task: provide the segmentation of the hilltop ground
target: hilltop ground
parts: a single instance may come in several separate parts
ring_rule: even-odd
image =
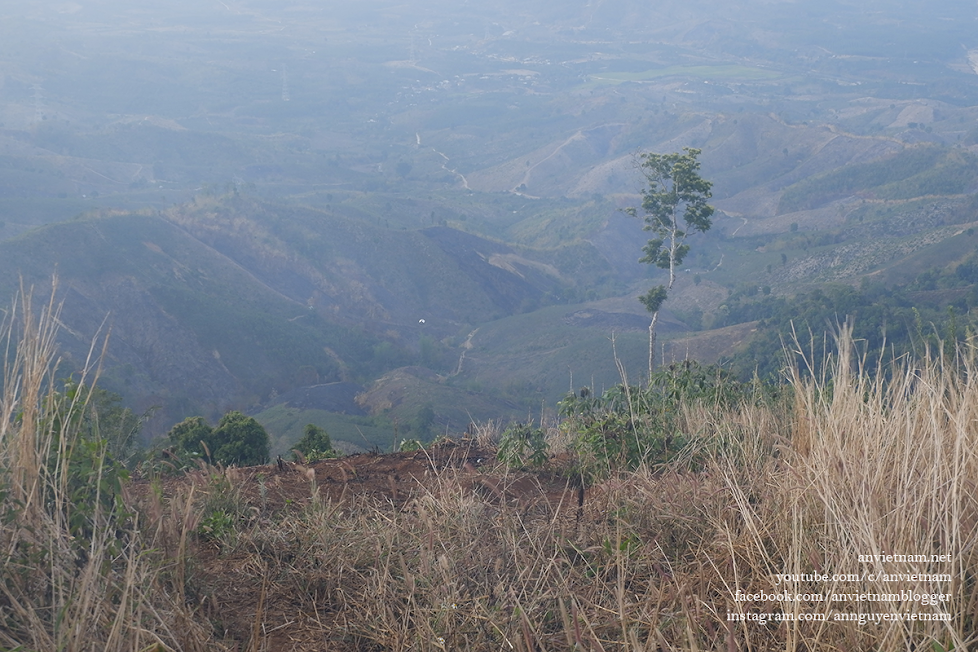
[[[365,510],[378,520],[418,517],[424,510],[423,503],[449,495],[470,496],[497,514],[511,509],[527,521],[560,522],[568,534],[594,511],[584,505],[584,490],[566,474],[558,470],[530,473],[510,471],[496,460],[495,447],[486,441],[446,439],[426,450],[381,455],[368,453],[304,464],[282,461],[263,466],[223,469],[210,467],[160,481],[137,480],[132,487],[137,503],[149,513],[160,513],[163,504],[180,504],[181,497],[196,496],[196,504],[204,506],[194,527],[200,535],[190,542],[194,578],[188,582],[201,589],[196,601],[198,614],[209,619],[231,648],[251,640],[250,649],[281,650],[362,649],[363,641],[349,632],[347,611],[335,608],[329,596],[310,601],[311,593],[291,590],[290,583],[281,581],[282,566],[270,571],[268,559],[290,560],[304,544],[299,540],[284,538],[291,522],[304,521],[308,512],[321,511],[352,515]],[[283,536],[275,550],[257,550],[237,530],[274,529],[279,522]],[[260,620],[260,633],[253,629]]]
[[[567,479],[557,474],[524,474],[502,473],[498,467],[494,447],[482,445],[471,439],[444,439],[427,449],[387,454],[363,453],[305,464],[283,460],[262,466],[223,469],[212,467],[182,476],[168,478],[160,482],[163,497],[169,498],[192,487],[205,493],[211,490],[208,483],[216,476],[233,482],[238,497],[259,517],[308,507],[314,498],[337,504],[366,500],[397,510],[409,509],[409,505],[420,494],[431,491],[434,483],[444,481],[447,473],[460,489],[523,504],[531,493],[541,492],[541,496],[560,496],[568,486]],[[138,495],[148,495],[149,480],[137,480],[133,487]],[[535,481],[529,484],[525,480],[531,477]]]

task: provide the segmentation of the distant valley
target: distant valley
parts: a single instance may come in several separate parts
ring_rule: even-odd
[[[636,298],[660,273],[638,263],[646,233],[620,209],[640,203],[636,153],[702,148],[703,176],[713,181],[714,228],[695,237],[660,331],[660,360],[726,361],[745,374],[744,351],[773,358],[780,316],[796,298],[860,296],[848,308],[841,298],[808,316],[807,326],[825,329],[825,316],[879,318],[864,302],[887,301],[905,331],[916,314],[940,333],[948,310],[967,322],[975,285],[969,271],[978,243],[978,76],[972,68],[974,6],[948,2],[939,12],[883,11],[874,3],[738,2],[713,12],[713,3],[550,3],[428,4],[412,13],[409,6],[367,1],[341,11],[266,2],[178,3],[177,18],[166,24],[152,9],[101,1],[0,10],[0,296],[12,297],[23,281],[42,296],[58,273],[65,375],[83,366],[96,333],[110,337],[100,382],[139,412],[159,406],[144,430],[148,442],[188,415],[244,409],[267,424],[276,452],[285,452],[308,421],[324,426],[350,449],[391,447],[399,438],[463,432],[471,420],[536,420],[553,415],[558,398],[585,385],[600,391],[621,381],[616,356],[633,382],[645,372],[647,316]],[[806,11],[811,32],[788,31]]]

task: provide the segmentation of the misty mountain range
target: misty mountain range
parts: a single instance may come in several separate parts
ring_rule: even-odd
[[[216,0],[202,3],[33,2],[0,8],[0,289],[11,298],[22,277],[41,294],[59,274],[66,373],[82,364],[94,334],[112,329],[102,382],[138,410],[162,406],[146,432],[156,436],[187,415],[245,409],[278,424],[320,419],[338,439],[381,446],[391,443],[384,424],[410,422],[421,406],[431,405],[440,429],[458,433],[472,419],[540,417],[567,390],[586,383],[599,390],[619,381],[616,352],[636,379],[643,370],[645,314],[634,297],[655,281],[655,272],[638,263],[646,233],[619,210],[639,203],[636,153],[702,148],[703,175],[714,182],[715,225],[695,238],[663,326],[664,360],[692,355],[710,362],[733,354],[763,327],[754,320],[724,321],[738,292],[789,297],[830,283],[902,285],[931,269],[951,270],[971,255],[978,171],[978,8],[972,2],[634,2],[294,3]],[[933,293],[918,298],[942,306],[951,298]],[[334,383],[336,391],[301,392]]]

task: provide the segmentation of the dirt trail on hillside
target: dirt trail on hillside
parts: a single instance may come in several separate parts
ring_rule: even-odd
[[[458,362],[456,369],[452,375],[453,376],[459,375],[463,369],[463,365],[467,351],[473,348],[472,340],[480,328],[476,328],[468,334],[466,340],[461,347],[462,350]]]
[[[471,190],[471,189],[465,176],[456,169],[448,167],[448,165],[451,161],[450,157],[438,150],[430,146],[431,151],[440,156],[444,161],[440,167],[446,171],[459,177],[465,190]],[[421,148],[421,138],[419,133],[416,133],[417,146]]]

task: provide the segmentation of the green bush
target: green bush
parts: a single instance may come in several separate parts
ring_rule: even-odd
[[[330,437],[325,429],[319,427],[313,424],[306,424],[304,431],[304,436],[293,446],[293,450],[301,453],[303,458],[308,462],[337,457],[337,453],[333,450]]]
[[[693,360],[672,364],[654,373],[651,383],[644,387],[615,386],[600,396],[593,396],[583,389],[580,396],[572,394],[560,402],[560,412],[563,419],[562,427],[573,435],[580,473],[587,479],[605,477],[615,471],[635,469],[643,465],[655,467],[670,462],[688,443],[692,433],[688,432],[682,409],[684,405],[698,403],[730,409],[746,401],[766,398],[777,388],[767,387],[768,395],[760,391],[757,382],[742,383],[732,378],[728,372],[716,366],[704,367]]]
[[[82,436],[89,439],[100,439],[105,440],[108,452],[114,460],[127,464],[136,456],[136,443],[143,421],[151,411],[139,417],[131,409],[123,407],[121,395],[101,388],[76,383],[69,379],[65,384],[65,392],[67,397],[84,406],[78,426]]]
[[[52,392],[45,400],[46,416],[43,431],[50,433],[51,441],[48,449],[47,470],[51,477],[62,477],[60,484],[43,484],[43,498],[49,513],[60,511],[76,543],[83,547],[91,540],[97,520],[104,517],[118,526],[130,516],[123,503],[123,485],[129,476],[125,466],[112,455],[113,442],[102,429],[109,430],[109,419],[101,426],[97,410],[101,400],[111,395],[68,380],[62,392]]]
[[[506,430],[502,435],[496,458],[511,468],[541,467],[546,463],[548,456],[548,448],[544,433],[541,429],[534,429],[525,424],[519,424]]]
[[[172,428],[168,434],[168,438],[178,453],[185,457],[196,458],[206,458],[205,447],[209,450],[211,437],[213,430],[206,422],[203,417],[189,417]]]
[[[168,435],[178,455],[186,462],[195,458],[204,459],[210,463],[218,463],[228,465],[248,466],[266,463],[269,455],[269,439],[266,431],[256,420],[237,411],[233,411],[224,415],[216,428],[211,428],[202,417],[190,417],[173,427]]]
[[[233,464],[241,466],[248,466],[267,463],[269,456],[269,439],[266,431],[256,420],[237,411],[233,411],[224,415],[212,435],[214,444],[212,454],[215,460],[224,464]]]

